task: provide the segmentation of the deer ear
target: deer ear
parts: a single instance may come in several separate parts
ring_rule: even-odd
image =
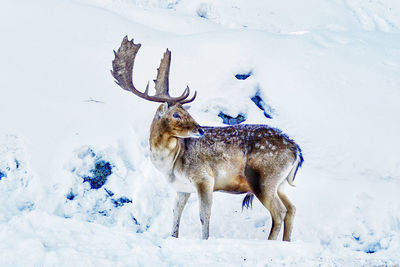
[[[167,102],[166,101],[163,105],[163,114],[165,114],[168,110],[169,107]]]
[[[188,110],[192,107],[189,105],[185,105],[182,107],[186,110]]]
[[[169,107],[168,108],[168,103],[166,102],[162,104],[161,104],[157,110],[156,115],[157,119],[159,119],[167,112]]]

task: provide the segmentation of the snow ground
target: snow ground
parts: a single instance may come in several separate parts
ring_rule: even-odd
[[[400,115],[400,4],[394,0],[384,0],[286,1],[192,0],[80,0],[50,1],[4,0],[0,12],[0,97],[0,241],[0,266],[133,266],[194,266],[205,265],[228,266],[380,266],[400,265],[400,165],[398,136]],[[188,85],[199,94],[190,112],[201,125],[221,125],[220,110],[234,117],[240,113],[248,115],[245,123],[265,123],[281,128],[301,145],[306,160],[296,179],[297,188],[287,188],[297,208],[292,244],[265,240],[272,222],[265,209],[256,201],[252,210],[241,211],[242,196],[215,193],[211,222],[211,239],[206,241],[201,240],[196,196],[192,196],[183,214],[180,239],[171,239],[169,235],[174,192],[150,163],[147,142],[150,123],[157,105],[146,102],[118,88],[109,73],[113,53],[125,34],[143,44],[136,60],[134,82],[140,89],[154,76],[165,47],[172,49],[171,86],[177,95]],[[267,119],[250,99],[258,91],[274,112],[272,120]],[[107,171],[108,163],[112,171],[104,185],[94,190],[84,179],[93,179]],[[247,80],[236,80],[235,75],[251,72]]]

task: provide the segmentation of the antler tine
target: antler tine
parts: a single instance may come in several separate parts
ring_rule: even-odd
[[[170,97],[169,92],[169,77],[171,58],[171,53],[169,49],[167,49],[162,58],[160,64],[159,68],[157,70],[157,77],[155,81],[154,79],[155,85],[156,95],[159,96],[163,96]]]
[[[133,39],[129,41],[127,36],[125,36],[118,51],[114,51],[115,58],[112,62],[112,68],[111,73],[116,80],[116,83],[123,89],[129,91],[142,98],[150,101],[159,102],[166,102],[170,104],[181,103],[187,103],[193,101],[196,94],[190,100],[184,100],[189,96],[190,92],[188,87],[185,89],[181,96],[177,97],[173,97],[169,96],[169,85],[168,85],[171,54],[169,50],[165,52],[159,68],[156,83],[156,95],[152,96],[148,95],[149,87],[149,82],[147,85],[144,94],[136,89],[132,82],[132,77],[134,61],[141,44],[134,44]]]
[[[148,82],[145,90],[144,95],[147,95],[148,97],[149,86],[149,82]]]
[[[186,104],[191,102],[194,101],[197,95],[197,91],[195,91],[193,96],[191,97],[193,98],[187,99],[186,99],[180,102],[182,104]],[[187,86],[185,90],[186,91],[188,92],[188,96],[190,94],[190,90],[188,86]]]

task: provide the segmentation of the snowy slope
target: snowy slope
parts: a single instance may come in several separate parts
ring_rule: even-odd
[[[106,266],[159,265],[276,266],[289,265],[312,266],[368,266],[400,264],[400,165],[398,137],[400,114],[400,3],[394,0],[278,1],[241,1],[135,0],[18,1],[4,0],[0,12],[0,98],[0,266]],[[252,210],[241,211],[242,196],[215,193],[211,222],[211,239],[206,241],[200,240],[197,197],[192,195],[183,214],[180,239],[169,238],[174,192],[150,163],[148,151],[148,136],[150,123],[157,105],[138,98],[116,86],[109,72],[114,53],[125,34],[143,44],[135,63],[134,82],[139,89],[156,76],[156,69],[165,47],[172,49],[171,80],[172,94],[180,94],[187,84],[199,94],[190,111],[200,125],[222,125],[221,111],[234,117],[241,113],[247,116],[245,123],[262,123],[279,127],[301,145],[306,160],[296,179],[297,188],[288,188],[288,194],[298,207],[292,243],[266,241],[271,222],[268,212],[256,200]],[[251,99],[257,92],[271,108],[273,119],[267,119]],[[235,75],[252,72],[246,80],[236,80]]]

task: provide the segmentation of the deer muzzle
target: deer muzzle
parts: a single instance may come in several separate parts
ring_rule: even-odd
[[[204,135],[204,130],[200,128],[202,127],[199,126],[197,127],[191,132],[190,137],[194,137],[196,138],[200,137]]]

